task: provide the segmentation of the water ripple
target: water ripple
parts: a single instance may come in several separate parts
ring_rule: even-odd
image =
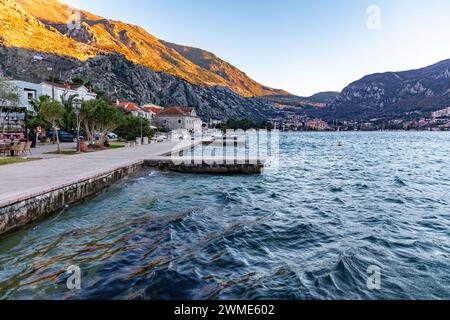
[[[450,147],[448,133],[302,133],[282,135],[280,172],[261,176],[201,176],[170,173],[148,172],[136,179],[116,185],[95,199],[81,204],[19,231],[0,238],[0,298],[7,299],[268,299],[450,299],[450,214],[448,208],[450,189]],[[70,265],[79,265],[82,271],[82,291],[68,291],[65,284],[68,277],[65,271]],[[378,265],[382,271],[382,288],[374,291],[367,288],[368,266]],[[344,147],[336,148],[337,141],[341,141]]]

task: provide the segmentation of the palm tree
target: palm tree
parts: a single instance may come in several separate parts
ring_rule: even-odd
[[[45,104],[49,102],[50,102],[50,97],[45,95],[41,96],[36,100],[30,100],[29,102],[32,107],[33,110],[36,115],[39,115],[41,110],[41,107]]]
[[[35,129],[39,127],[43,128],[45,130],[46,125],[47,127],[47,122],[43,119],[41,113],[41,109],[44,104],[49,103],[51,99],[50,98],[49,96],[43,95],[45,96],[40,96],[39,99],[35,100],[30,100],[29,103],[31,105],[32,109],[32,115],[30,118],[30,126]],[[41,137],[45,137],[45,131],[44,134],[41,134]],[[53,141],[55,142],[54,139],[53,137]]]
[[[72,131],[75,127],[75,115],[73,111],[73,101],[79,96],[76,94],[74,95],[70,95],[66,100],[66,96],[64,95],[61,96],[62,106],[63,104],[64,112],[62,122],[62,126],[65,130],[70,131]]]

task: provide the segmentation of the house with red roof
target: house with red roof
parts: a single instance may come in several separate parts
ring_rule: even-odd
[[[118,107],[120,107],[131,113],[132,115],[136,117],[140,117],[150,121],[154,118],[154,114],[143,109],[134,103],[132,102],[121,102],[117,101],[114,105]]]
[[[172,107],[166,108],[159,113],[157,115],[156,119],[159,124],[171,130],[175,130],[182,129],[196,132],[202,130],[203,123],[201,119],[197,114],[194,108],[188,107],[180,107]]]
[[[157,115],[163,111],[164,109],[163,107],[152,104],[148,104],[140,107],[140,109],[144,111],[147,115],[150,120],[150,121],[154,122],[155,119]]]
[[[164,108],[160,106],[152,104],[147,104],[140,107],[140,108],[145,111],[154,113],[155,115],[155,116],[164,110]]]

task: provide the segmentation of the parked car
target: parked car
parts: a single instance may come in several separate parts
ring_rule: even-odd
[[[75,142],[76,140],[76,135],[70,133],[66,131],[60,130],[59,132],[58,130],[59,141],[62,142]],[[53,131],[54,130],[48,130],[46,133],[47,138],[51,140],[53,140],[55,135]]]
[[[108,135],[107,136],[110,141],[117,141],[119,137],[118,136],[117,134],[113,133],[108,133]],[[96,140],[100,140],[101,136],[101,133],[95,133],[95,135],[94,135]]]
[[[108,139],[111,141],[117,141],[119,138],[117,134],[113,133],[109,133],[108,135]]]

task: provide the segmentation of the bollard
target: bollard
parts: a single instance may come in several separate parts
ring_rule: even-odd
[[[194,165],[195,163],[194,157],[195,155],[195,138],[193,134],[191,137],[191,164]]]
[[[226,158],[227,156],[227,137],[225,134],[223,137],[223,162],[226,166],[227,162]]]
[[[237,165],[238,163],[238,159],[237,161],[238,155],[238,138],[236,135],[234,138],[234,164]]]

